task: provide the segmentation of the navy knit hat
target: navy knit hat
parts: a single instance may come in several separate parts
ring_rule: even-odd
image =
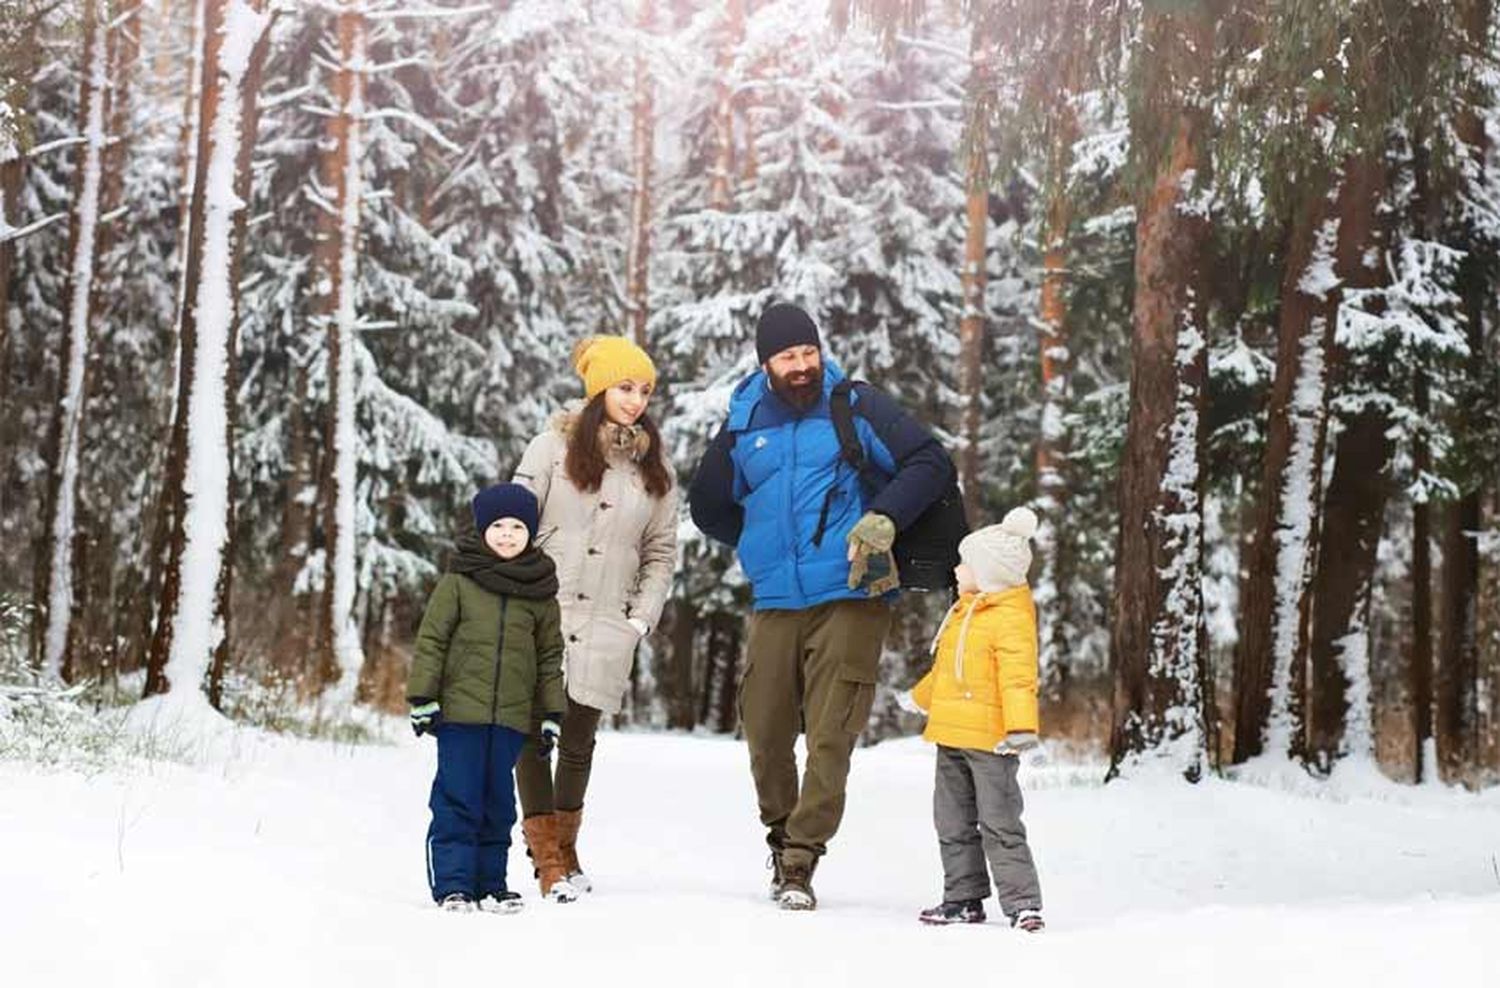
[[[499,519],[508,517],[517,519],[525,525],[532,540],[536,537],[539,518],[538,502],[534,494],[526,487],[512,483],[494,484],[481,490],[472,499],[472,508],[475,525],[481,537],[490,525]]]
[[[821,348],[818,328],[808,313],[798,306],[788,303],[776,303],[767,308],[760,316],[756,332],[757,357],[760,363],[766,364],[773,355],[791,347],[806,345]]]

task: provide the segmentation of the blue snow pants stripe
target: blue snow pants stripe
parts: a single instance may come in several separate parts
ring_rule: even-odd
[[[506,890],[506,861],[517,816],[512,772],[526,736],[521,732],[498,725],[446,724],[437,730],[438,764],[429,802],[432,818],[427,837],[428,879],[435,902],[454,892],[478,898]]]

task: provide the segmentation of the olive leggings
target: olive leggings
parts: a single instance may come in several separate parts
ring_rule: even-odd
[[[582,808],[591,770],[597,730],[602,716],[600,710],[577,703],[569,697],[561,724],[561,732],[557,745],[557,760],[555,784],[551,760],[539,757],[536,747],[536,738],[539,734],[539,721],[522,747],[515,772],[524,818],[561,811],[574,811]]]

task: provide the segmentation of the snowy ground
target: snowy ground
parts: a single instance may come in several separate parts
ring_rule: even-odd
[[[520,916],[441,914],[425,898],[422,844],[434,748],[407,737],[393,746],[341,747],[243,732],[193,767],[156,762],[93,777],[0,764],[0,954],[9,984],[119,986],[520,984],[705,985],[1121,985],[1195,982],[1206,985],[1500,985],[1500,792],[1480,797],[1353,777],[1324,787],[1140,780],[1099,788],[1094,771],[1065,765],[1028,769],[1028,821],[1041,871],[1050,929],[1030,939],[1000,926],[934,929],[915,923],[915,912],[940,897],[940,874],[929,820],[931,750],[913,739],[857,752],[844,828],[816,877],[821,907],[813,914],[780,914],[765,898],[767,875],[743,745],[731,740],[607,733],[601,740],[581,851],[599,891],[568,907],[538,901],[521,850],[511,853],[511,884],[529,895]]]

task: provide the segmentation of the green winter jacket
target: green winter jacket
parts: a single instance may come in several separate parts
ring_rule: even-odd
[[[406,697],[411,701],[439,700],[443,722],[470,724],[498,724],[529,734],[536,716],[565,710],[565,694],[562,670],[563,646],[559,605],[554,594],[540,599],[488,590],[468,576],[451,571],[441,578],[430,597],[416,640]]]

